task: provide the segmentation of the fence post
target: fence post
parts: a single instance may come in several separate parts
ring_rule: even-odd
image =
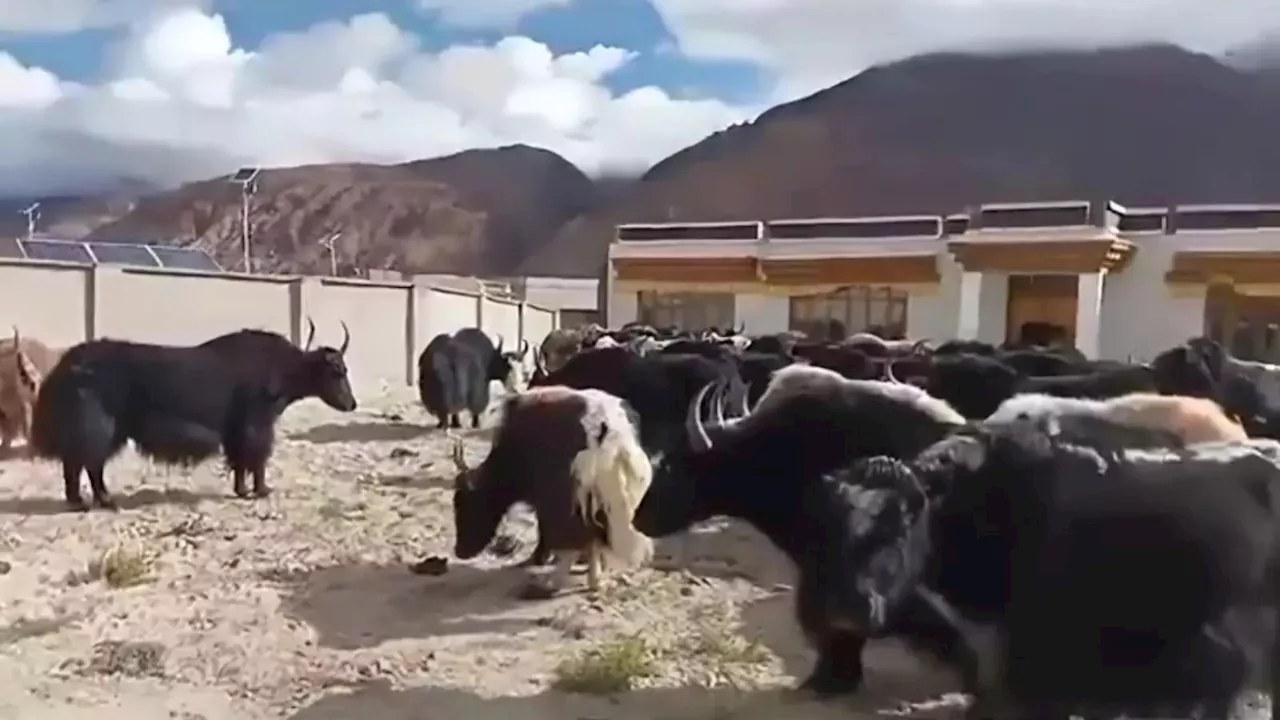
[[[405,382],[410,387],[414,387],[416,380],[417,326],[417,283],[410,283],[406,290],[407,295],[406,300],[405,352]]]

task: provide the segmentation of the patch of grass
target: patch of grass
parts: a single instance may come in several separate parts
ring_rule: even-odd
[[[708,607],[700,610],[694,617],[693,632],[682,637],[672,649],[672,654],[681,656],[685,664],[696,667],[707,675],[701,684],[710,687],[726,685],[740,689],[746,684],[750,671],[770,663],[773,658],[768,650],[758,642],[744,638],[737,631],[737,624],[725,609]]]
[[[164,670],[164,662],[167,649],[163,644],[156,642],[103,641],[94,645],[92,657],[84,665],[83,672],[87,674],[115,675],[133,677],[163,676]]]
[[[100,579],[111,588],[122,589],[153,582],[153,559],[144,553],[117,546],[105,552],[100,559],[90,564],[88,571],[91,578]]]
[[[562,662],[557,666],[552,687],[563,692],[597,695],[608,695],[626,692],[633,689],[637,680],[654,676],[658,670],[658,652],[642,637],[635,635],[598,644]]]

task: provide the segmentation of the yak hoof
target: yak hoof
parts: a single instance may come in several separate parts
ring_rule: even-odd
[[[560,593],[560,588],[549,582],[537,580],[532,580],[522,587],[517,597],[522,600],[546,600],[556,598]]]
[[[814,673],[801,683],[795,690],[799,693],[820,699],[827,699],[857,693],[859,683],[838,677]]]
[[[111,497],[103,496],[94,498],[94,505],[102,509],[114,511],[118,511],[119,509],[115,501]]]
[[[269,497],[274,489],[266,485],[256,485],[253,489],[252,496],[256,498],[263,499]]]
[[[90,505],[81,498],[71,498],[66,501],[68,509],[71,511],[81,513],[87,513],[90,509]]]

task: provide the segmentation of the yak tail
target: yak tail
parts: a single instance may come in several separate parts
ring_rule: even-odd
[[[582,392],[593,395],[583,422],[588,447],[577,455],[572,464],[572,474],[575,480],[577,504],[588,521],[603,513],[607,526],[607,545],[604,553],[624,566],[638,566],[648,562],[653,557],[653,541],[633,528],[632,520],[652,481],[652,467],[639,442],[636,431],[621,401],[600,391],[587,390]]]

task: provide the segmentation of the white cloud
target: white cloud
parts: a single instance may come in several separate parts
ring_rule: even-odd
[[[538,10],[567,7],[573,0],[417,0],[417,4],[421,9],[430,13],[436,13],[443,22],[459,27],[511,29],[519,19]]]
[[[1146,42],[1169,42],[1194,50],[1216,54],[1248,43],[1280,27],[1280,4],[1272,0],[1239,0],[1215,3],[1192,0],[651,0],[675,37],[682,53],[695,58],[741,60],[757,63],[774,72],[778,80],[777,99],[790,99],[838,82],[866,68],[928,52],[951,51],[995,51],[1035,48],[1094,48]]]
[[[319,24],[303,32],[276,35],[252,50],[234,47],[222,18],[196,9],[173,9],[133,25],[124,40],[109,53],[105,80],[89,86],[66,82],[41,69],[24,67],[10,55],[0,56],[0,193],[61,191],[94,187],[123,177],[168,184],[224,173],[242,164],[282,165],[345,161],[400,162],[475,148],[522,142],[555,150],[587,171],[639,170],[725,126],[752,116],[758,108],[734,107],[713,99],[677,99],[654,87],[615,95],[601,81],[636,57],[626,49],[598,46],[584,52],[558,55],[528,37],[508,37],[490,46],[455,46],[439,52],[422,52],[416,40],[380,12]]]

